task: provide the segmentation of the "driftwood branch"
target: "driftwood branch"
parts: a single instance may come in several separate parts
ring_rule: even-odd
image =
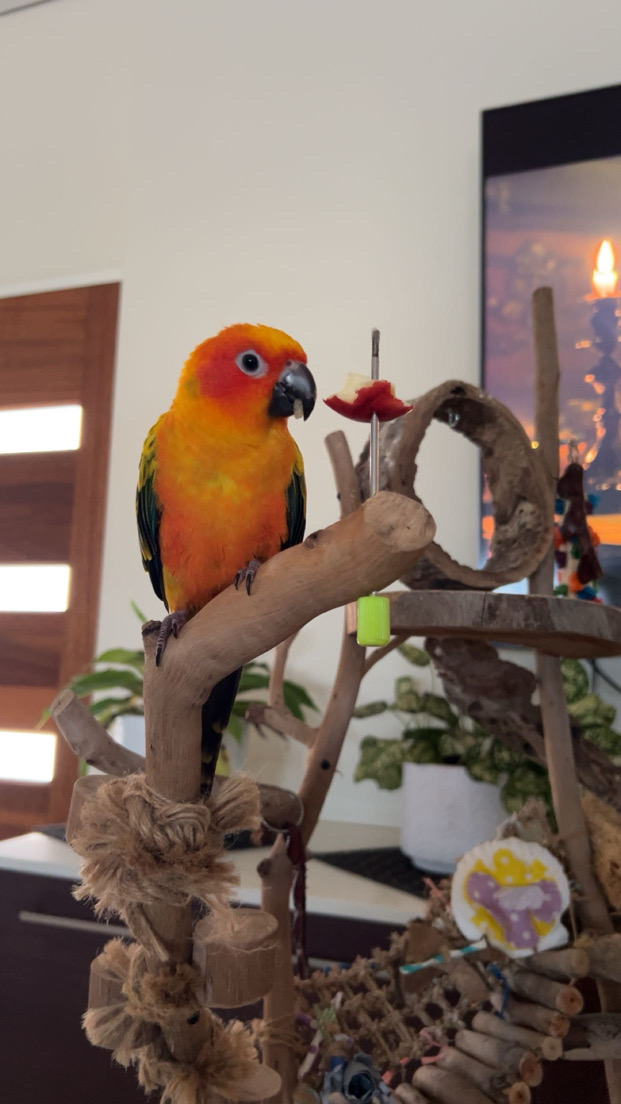
[[[315,736],[315,729],[310,725],[296,717],[285,707],[278,707],[260,703],[251,703],[244,717],[246,721],[260,729],[263,725],[284,736],[288,736],[308,747],[312,746]]]
[[[411,589],[459,589],[463,587],[487,590],[519,580],[532,573],[547,550],[552,534],[553,516],[549,508],[548,489],[540,458],[519,421],[501,403],[470,384],[452,379],[413,401],[414,409],[405,417],[383,424],[380,429],[381,447],[380,486],[414,497],[418,450],[427,429],[434,418],[470,439],[481,451],[482,464],[493,500],[494,527],[490,557],[482,571],[457,563],[437,542],[431,545],[419,563],[401,578]],[[362,454],[357,467],[363,498],[369,495],[368,448]]]
[[[84,704],[71,690],[65,689],[58,694],[50,708],[51,715],[72,751],[89,765],[109,775],[119,776],[144,771],[146,759],[117,743],[99,723]]]
[[[535,675],[518,665],[501,659],[496,649],[486,642],[467,639],[447,639],[431,638],[426,641],[426,647],[433,660],[448,699],[461,712],[470,717],[511,749],[526,755],[546,767],[546,758],[541,710],[531,702],[537,685]],[[584,737],[578,726],[572,724],[571,733],[579,782],[621,811],[621,773],[612,766],[610,759],[603,751]]]
[[[70,823],[77,825],[82,804],[92,790],[110,777],[145,771],[145,758],[120,746],[97,721],[82,702],[69,690],[63,690],[51,705],[51,713],[62,735],[75,754],[103,773],[99,775],[91,775],[77,781],[74,790],[67,828],[67,838],[71,836]],[[275,830],[298,821],[300,814],[300,799],[295,793],[270,784],[258,783],[262,819]],[[224,779],[216,775],[212,792],[216,795]]]
[[[391,601],[391,623],[393,632],[421,636],[454,637],[519,645],[557,656],[579,658],[621,655],[621,610],[589,602],[572,602],[560,597],[536,594],[527,596],[501,593],[493,594],[477,591],[445,591],[394,591],[387,594]]]
[[[413,1086],[429,1093],[432,1100],[442,1104],[491,1104],[490,1097],[482,1092],[479,1088],[447,1070],[425,1065],[417,1069],[413,1077]]]
[[[536,953],[528,957],[528,968],[538,973],[563,981],[586,977],[590,971],[590,959],[587,950],[582,947],[573,947],[557,950],[551,950]]]
[[[529,1104],[531,1097],[530,1089],[523,1083],[515,1082],[508,1071],[495,1069],[462,1052],[454,1046],[447,1048],[437,1061],[437,1065],[474,1086],[491,1099],[499,1104]]]
[[[557,1037],[544,1035],[527,1028],[511,1024],[492,1013],[482,1011],[476,1014],[472,1022],[473,1030],[530,1050],[539,1057],[549,1060],[556,1060],[561,1057],[563,1049],[561,1040]]]
[[[365,660],[363,674],[366,675],[370,669],[371,669],[387,655],[398,648],[402,644],[406,642],[411,633],[402,633],[393,637],[385,646],[375,649]]]
[[[584,1002],[581,993],[573,986],[562,984],[521,968],[507,968],[504,975],[512,992],[518,995],[552,1010],[558,1011],[564,1016],[573,1016],[581,1012]]]
[[[577,904],[582,925],[600,935],[612,932],[612,924],[605,898],[594,871],[590,843],[580,795],[572,744],[571,728],[561,674],[560,662],[556,657],[536,652],[536,671],[540,693],[540,703],[546,746],[546,757],[555,814],[572,873],[580,885],[581,897]],[[552,289],[540,288],[533,294],[533,321],[536,367],[535,428],[548,486],[551,515],[558,477],[559,401],[558,397],[560,378]],[[551,542],[547,554],[530,580],[531,593],[552,594],[554,578],[554,550]],[[617,1060],[606,1061],[606,1073],[610,1104],[621,1104],[621,1063]],[[620,1007],[621,989],[615,982],[598,981],[598,990],[603,1011],[614,1011]]]
[[[503,995],[495,992],[491,997],[491,1002],[498,1013],[504,1007],[503,1014],[507,1022],[525,1026],[539,1033],[561,1039],[568,1034],[570,1026],[570,1021],[568,1017],[556,1009],[551,1009],[537,1003],[531,1003],[526,1000],[516,1000],[511,997],[505,1002]]]
[[[334,773],[358,694],[364,670],[365,652],[348,633],[345,621],[339,663],[332,692],[321,723],[313,732],[314,737],[299,793],[304,809],[301,831],[304,844],[308,843],[318,819]],[[292,870],[283,841],[278,840],[270,857],[261,866],[263,908],[274,912],[279,922],[280,956],[275,987],[264,1001],[264,1017],[268,1024],[276,1024],[281,1031],[293,1031],[294,999],[290,943],[289,898]],[[361,512],[359,487],[346,440],[341,432],[327,438],[328,450],[333,467],[342,516],[338,525],[349,528]],[[284,1043],[268,1039],[264,1049],[266,1061],[281,1074],[283,1082],[283,1099],[286,1103],[291,1097],[295,1074],[292,1052]],[[344,554],[337,569],[343,575],[343,564],[349,564],[355,571],[368,550],[358,545]],[[432,536],[433,524],[430,518],[414,549],[410,549],[411,563],[420,556]],[[380,588],[369,579],[355,583],[350,601],[365,593]],[[395,495],[400,512],[409,499]],[[282,648],[280,678],[284,677],[285,647]],[[378,494],[368,501],[366,508],[378,502],[382,496]],[[410,542],[403,530],[397,540]],[[389,536],[389,528],[384,530],[384,541]],[[315,542],[316,535],[307,539]]]
[[[157,727],[159,732],[185,712],[196,713],[197,741],[200,736],[200,709],[215,684],[231,671],[267,651],[320,614],[355,600],[359,594],[383,589],[420,556],[433,536],[434,523],[422,505],[396,494],[381,492],[353,513],[333,525],[310,536],[300,545],[283,551],[263,565],[254,583],[252,597],[231,587],[218,595],[185,626],[178,639],[170,641],[163,657],[153,689],[158,712]]]
[[[246,721],[260,728],[264,725],[282,735],[286,735],[307,746],[311,746],[315,738],[316,728],[293,715],[286,705],[283,690],[286,664],[289,652],[297,634],[294,634],[277,646],[270,678],[268,698],[268,704],[252,703],[246,713]]]

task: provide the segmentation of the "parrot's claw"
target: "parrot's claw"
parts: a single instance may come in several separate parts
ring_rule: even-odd
[[[235,576],[234,583],[235,589],[238,589],[241,582],[245,581],[246,591],[249,596],[251,593],[251,587],[255,577],[262,562],[256,559],[251,559],[247,565],[242,569],[238,570]]]
[[[188,614],[186,610],[182,609],[173,612],[169,614],[164,618],[159,627],[156,645],[155,660],[156,666],[159,666],[161,658],[165,650],[170,634],[177,638],[180,630],[186,623],[188,619]]]

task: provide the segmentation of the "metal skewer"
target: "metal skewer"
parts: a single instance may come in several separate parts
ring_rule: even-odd
[[[379,491],[379,461],[380,457],[379,446],[379,421],[377,413],[373,413],[371,418],[370,441],[370,484],[371,496]],[[379,351],[380,333],[379,329],[372,329],[372,344],[371,375],[373,380],[379,380]]]

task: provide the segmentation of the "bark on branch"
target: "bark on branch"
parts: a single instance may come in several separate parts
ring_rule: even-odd
[[[215,684],[227,674],[270,649],[322,613],[355,600],[361,594],[385,588],[417,560],[431,540],[435,530],[434,521],[422,505],[392,492],[380,492],[356,511],[326,529],[310,535],[301,545],[285,550],[262,566],[256,578],[251,597],[231,587],[217,596],[186,625],[177,640],[170,640],[159,668],[155,672],[149,700],[161,707],[161,725],[173,723],[176,713],[195,709],[200,720],[200,707]]]

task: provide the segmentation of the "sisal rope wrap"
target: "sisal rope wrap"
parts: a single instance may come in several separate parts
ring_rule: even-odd
[[[162,1104],[207,1104],[217,1094],[228,1100],[237,1099],[239,1085],[257,1069],[257,1055],[251,1037],[239,1020],[227,1025],[205,1008],[200,1013],[209,1018],[208,1036],[193,1064],[176,1061],[167,1048],[161,1028],[169,1019],[183,1015],[189,1017],[201,1007],[195,993],[199,977],[192,965],[159,965],[152,969],[148,968],[146,951],[138,944],[125,945],[119,940],[113,940],[106,945],[100,961],[104,977],[115,984],[116,996],[108,1006],[90,1009],[83,1018],[86,1036],[93,1045],[111,1049],[116,1060],[124,1066],[136,1065],[140,1084],[147,1092],[162,1089]]]
[[[83,808],[78,831],[71,846],[84,861],[81,873],[83,884],[74,891],[77,899],[95,898],[96,913],[118,913],[131,926],[137,912],[142,913],[143,906],[162,901],[181,907],[196,898],[212,909],[221,909],[228,903],[232,889],[239,882],[233,866],[223,855],[224,834],[258,827],[260,820],[259,788],[247,775],[237,775],[225,781],[215,796],[198,803],[179,803],[165,798],[149,787],[143,773],[110,779],[101,786]]]

